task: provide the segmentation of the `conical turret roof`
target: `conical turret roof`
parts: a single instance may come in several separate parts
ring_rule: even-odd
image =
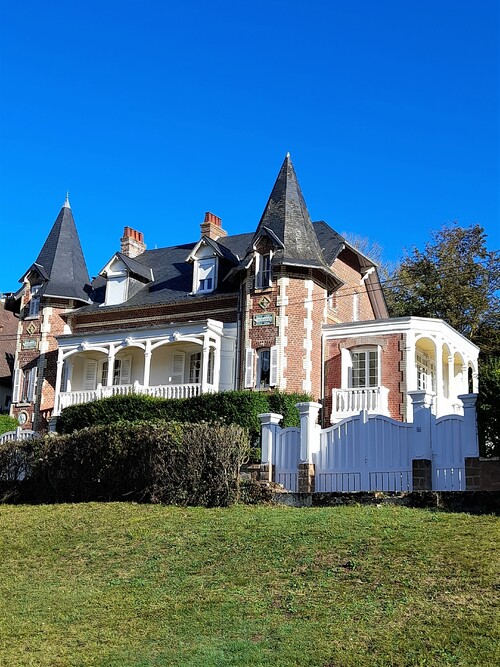
[[[84,287],[89,285],[90,281],[86,264],[68,198],[68,196],[32,268],[36,269],[45,280],[39,293],[48,296],[67,298],[90,302]]]
[[[283,247],[276,251],[273,262],[277,264],[286,264],[316,267],[330,271],[325,261],[289,154],[287,153],[254,236],[254,241],[264,234],[270,232],[279,240]]]

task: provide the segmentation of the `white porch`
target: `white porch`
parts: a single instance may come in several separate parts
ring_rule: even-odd
[[[235,386],[235,356],[236,343],[234,326],[211,320],[206,320],[198,323],[186,323],[155,330],[127,332],[125,339],[123,332],[117,332],[80,337],[72,335],[58,338],[59,352],[55,393],[54,416],[59,415],[63,409],[69,406],[118,395],[126,395],[134,393],[163,398],[184,398],[231,389]]]
[[[356,415],[363,411],[373,415],[401,417],[391,412],[397,404],[401,406],[405,421],[411,422],[413,418],[413,408],[409,392],[425,391],[433,396],[432,411],[436,417],[453,414],[463,415],[462,401],[457,397],[478,391],[478,348],[442,320],[416,317],[406,317],[335,325],[324,327],[324,341],[340,339],[340,388],[331,388],[332,404],[330,419],[332,424]]]

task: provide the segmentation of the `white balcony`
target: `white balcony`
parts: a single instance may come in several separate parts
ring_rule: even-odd
[[[389,416],[388,399],[389,390],[383,386],[370,388],[332,389],[332,410],[330,419],[333,424],[345,418],[359,414],[363,409],[372,414],[379,414]]]
[[[179,398],[188,398],[202,394],[200,383],[173,384],[167,385],[159,385],[146,387],[137,383],[132,384],[107,386],[98,385],[96,389],[92,390],[80,390],[60,393],[56,414],[60,414],[63,409],[69,406],[90,402],[101,399],[119,395],[140,394],[166,399]],[[209,385],[203,393],[213,393],[214,389]]]

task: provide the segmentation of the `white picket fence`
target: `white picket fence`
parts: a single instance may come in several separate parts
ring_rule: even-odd
[[[404,492],[412,490],[412,460],[425,459],[432,461],[432,489],[442,491],[465,491],[465,458],[479,456],[474,394],[461,396],[464,407],[464,416],[453,414],[436,419],[431,411],[432,395],[420,392],[411,392],[414,419],[412,423],[400,422],[381,415],[370,415],[364,410],[357,415],[346,419],[327,429],[320,429],[316,422],[320,405],[315,403],[298,403],[301,420],[300,428],[281,429],[278,424],[281,415],[271,414],[261,415],[262,427],[262,462],[267,469],[274,471],[274,480],[290,491],[299,491],[299,464],[314,464],[315,492],[394,491]]]

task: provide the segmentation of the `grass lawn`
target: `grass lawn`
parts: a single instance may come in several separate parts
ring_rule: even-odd
[[[474,666],[500,665],[500,519],[492,516],[474,516],[386,506],[323,508],[247,507],[213,510],[128,504],[82,504],[45,506],[0,506],[0,665],[7,667],[123,667],[190,666],[194,667],[257,666],[287,667]]]

